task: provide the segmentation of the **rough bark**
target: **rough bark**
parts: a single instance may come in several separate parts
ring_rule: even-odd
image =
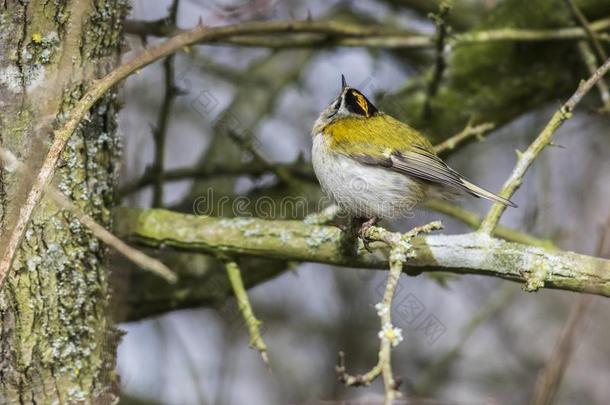
[[[107,317],[108,282],[105,262],[106,250],[74,217],[45,198],[36,209],[0,298],[0,403],[64,403],[80,400],[88,402],[109,397],[114,364],[116,339]],[[72,1],[50,2],[42,0],[25,2],[9,0],[0,4],[0,136],[2,146],[10,150],[35,171],[46,151],[52,129],[61,124],[72,107],[91,83],[117,64],[121,39],[121,26],[127,8],[124,0]],[[116,136],[116,93],[110,92],[92,110],[88,121],[81,124],[64,151],[54,181],[61,191],[102,224],[109,224],[116,164],[119,146]],[[15,222],[14,214],[29,187],[29,178],[19,176],[8,167],[0,172],[0,215],[2,238],[6,238]]]

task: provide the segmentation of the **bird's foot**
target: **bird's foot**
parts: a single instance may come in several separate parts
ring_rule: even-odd
[[[370,246],[370,241],[367,235],[367,231],[378,223],[380,219],[376,217],[372,217],[362,223],[357,233],[363,242],[364,248],[370,253],[372,253],[372,250]]]

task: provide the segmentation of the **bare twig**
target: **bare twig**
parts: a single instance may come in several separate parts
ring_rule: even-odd
[[[381,302],[376,305],[377,312],[381,321],[381,328],[379,335],[381,342],[378,357],[378,362],[370,371],[363,375],[351,376],[346,371],[343,356],[340,352],[340,363],[336,370],[338,374],[340,381],[349,386],[356,385],[368,385],[381,374],[383,378],[385,392],[384,405],[392,405],[394,400],[399,397],[398,384],[393,375],[391,363],[391,348],[399,344],[402,340],[402,331],[392,324],[391,312],[393,297],[405,264],[413,255],[411,242],[414,237],[422,233],[427,233],[443,228],[439,220],[429,224],[415,228],[404,234],[389,231],[379,227],[370,227],[365,233],[364,237],[371,241],[383,242],[390,247],[389,260],[389,271],[387,285]]]
[[[429,17],[433,19],[436,26],[435,45],[435,62],[431,78],[426,91],[426,98],[424,102],[422,111],[425,118],[429,118],[431,115],[431,103],[439,88],[443,73],[446,67],[446,63],[444,55],[448,30],[446,19],[450,11],[452,6],[449,0],[443,0],[439,6],[439,10],[437,14],[430,14]]]
[[[297,189],[302,185],[295,179],[287,168],[282,165],[277,165],[269,161],[257,147],[255,144],[255,140],[243,137],[241,137],[233,131],[229,130],[226,134],[243,149],[249,153],[257,164],[268,167],[278,178],[283,183]]]
[[[473,126],[470,121],[465,128],[461,132],[434,146],[434,151],[438,154],[446,153],[454,150],[457,146],[462,144],[465,141],[473,137],[482,140],[484,135],[495,128],[495,123],[484,123]]]
[[[509,28],[484,31],[467,32],[462,34],[455,35],[450,42],[452,45],[456,45],[491,42],[529,42],[552,41],[558,41],[582,39],[586,39],[586,32],[580,27],[539,30],[533,29],[513,29]],[[606,18],[593,22],[588,26],[596,33],[610,28],[610,18]],[[603,33],[599,33],[598,39],[606,42],[610,41],[610,35]]]
[[[282,163],[274,162],[270,165],[253,161],[241,166],[226,166],[222,165],[207,167],[200,166],[174,169],[166,171],[163,176],[164,182],[169,182],[198,179],[205,179],[223,176],[246,176],[255,177],[264,175],[274,173],[273,169],[278,170],[287,170],[292,176],[305,181],[315,181],[314,175],[310,166],[305,165],[299,161],[292,163]],[[153,184],[155,178],[150,171],[146,171],[139,179],[125,184],[119,191],[119,196],[125,196],[142,189]]]
[[[560,336],[557,341],[550,357],[544,368],[540,371],[536,380],[534,392],[531,402],[532,405],[550,405],[554,403],[554,399],[562,380],[567,365],[573,350],[574,342],[580,325],[585,318],[584,316],[590,304],[593,297],[589,295],[583,295],[578,297],[570,312],[568,319],[565,324]]]
[[[491,298],[482,304],[470,319],[461,329],[457,342],[448,350],[442,355],[427,366],[415,387],[413,391],[418,395],[423,396],[430,395],[434,387],[439,385],[442,374],[448,370],[451,366],[452,362],[459,358],[465,344],[480,326],[506,308],[515,297],[520,290],[514,285],[509,283],[505,283],[501,290],[491,294]]]
[[[554,399],[561,384],[562,379],[574,348],[574,342],[580,329],[579,327],[582,323],[594,297],[587,295],[579,296],[571,309],[569,316],[550,356],[548,361],[538,374],[534,389],[534,393],[531,400],[531,405],[550,405],[554,403]],[[610,218],[602,228],[599,237],[595,254],[600,257],[604,256],[604,246],[610,230]]]
[[[305,21],[290,25],[289,30],[283,21],[267,22],[269,29],[264,32],[236,32],[232,35],[223,36],[216,39],[212,44],[280,48],[317,47],[327,45],[384,48],[429,48],[435,45],[434,36],[420,35],[410,31],[390,31],[374,26],[347,24],[335,22]],[[514,29],[510,28],[462,33],[448,39],[447,43],[452,46],[491,42],[533,42],[587,39],[587,33],[579,27],[542,30]],[[156,21],[132,21],[125,22],[126,32],[141,36],[145,35],[168,36],[183,33],[181,29],[160,24]],[[599,32],[610,28],[610,17],[590,23],[589,28],[596,33],[598,40],[610,43],[610,35]],[[284,33],[281,37],[269,37],[275,28],[275,33]]]
[[[590,46],[587,42],[583,41],[579,41],[578,44],[579,51],[584,62],[590,74],[594,74],[597,67],[596,59],[594,54],[593,54]],[[600,78],[596,85],[598,89],[602,103],[602,107],[600,112],[610,113],[610,90],[605,80]]]
[[[158,207],[162,206],[164,183],[164,175],[165,149],[168,126],[174,100],[177,94],[177,89],[174,80],[174,53],[166,57],[163,63],[164,84],[165,92],[158,118],[157,124],[154,130],[154,142],[155,146],[154,161],[152,168],[154,176],[154,182],[152,202],[152,207]],[[173,0],[168,11],[168,16],[164,19],[164,24],[175,26],[179,4],[179,0]]]
[[[526,151],[518,155],[518,161],[510,176],[504,185],[500,195],[505,198],[509,199],[519,187],[523,180],[524,175],[540,153],[545,147],[551,143],[554,134],[562,125],[567,120],[571,118],[572,112],[581,100],[590,90],[610,69],[610,59],[608,59],[588,80],[581,82],[574,94],[556,111],[545,127],[535,140],[529,146]],[[480,232],[487,234],[491,234],[498,223],[502,214],[506,208],[503,204],[495,203],[492,207],[483,221],[480,228]]]
[[[60,207],[69,211],[99,239],[107,245],[114,249],[142,269],[156,274],[171,283],[177,282],[177,276],[168,267],[158,260],[148,256],[139,250],[133,248],[118,238],[99,224],[91,217],[85,213],[61,192],[51,185],[47,185],[46,192]],[[18,160],[13,153],[6,149],[0,147],[0,160],[3,160],[7,166],[13,167],[23,174],[28,174],[29,168]]]
[[[576,23],[582,27],[586,34],[589,45],[583,41],[578,41],[578,48],[590,74],[594,73],[598,64],[602,63],[609,57],[601,43],[596,32],[590,28],[590,24],[586,17],[573,0],[565,0],[565,1],[573,16]],[[610,92],[605,80],[601,79],[596,83],[599,90],[603,106],[601,112],[610,112]]]
[[[598,63],[603,63],[608,57],[607,53],[601,44],[598,38],[596,33],[591,29],[590,24],[586,17],[578,7],[573,0],[565,0],[575,20],[582,28],[586,34],[588,40],[591,44],[593,48],[598,59]]]
[[[243,282],[240,269],[236,262],[230,260],[225,263],[226,270],[231,285],[237,301],[238,308],[245,322],[249,332],[250,338],[250,346],[259,351],[262,358],[265,364],[269,364],[266,345],[262,338],[260,330],[261,321],[256,318],[253,311],[245,288]]]

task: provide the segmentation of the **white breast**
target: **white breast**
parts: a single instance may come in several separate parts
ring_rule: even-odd
[[[424,185],[408,176],[382,168],[364,165],[346,156],[328,151],[327,139],[320,133],[313,136],[312,161],[314,170],[323,190],[339,206],[354,216],[366,218],[376,217],[387,218],[393,218],[403,216],[409,216],[415,205],[421,201],[425,195],[425,189]]]

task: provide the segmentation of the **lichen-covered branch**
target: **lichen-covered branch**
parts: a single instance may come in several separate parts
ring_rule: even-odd
[[[446,201],[435,199],[430,199],[425,204],[426,207],[436,212],[444,214],[458,220],[470,228],[474,230],[479,228],[483,219],[481,216],[458,205]],[[527,233],[523,232],[500,225],[494,227],[493,235],[508,241],[515,242],[527,245],[545,248],[552,250],[557,248],[551,240],[537,238]]]
[[[386,256],[359,251],[356,256],[345,255],[342,245],[342,231],[336,227],[308,225],[301,221],[277,220],[264,220],[252,218],[238,218],[232,219],[182,214],[164,210],[118,209],[116,213],[117,234],[140,244],[151,247],[163,246],[185,251],[209,253],[221,253],[235,257],[241,256],[270,258],[293,261],[326,263],[342,266],[383,269],[388,267]],[[552,250],[499,240],[480,233],[454,235],[431,235],[413,239],[414,256],[405,271],[411,274],[427,271],[446,271],[462,274],[475,274],[491,276],[526,283],[532,288],[537,286],[610,296],[610,261],[566,251]]]

